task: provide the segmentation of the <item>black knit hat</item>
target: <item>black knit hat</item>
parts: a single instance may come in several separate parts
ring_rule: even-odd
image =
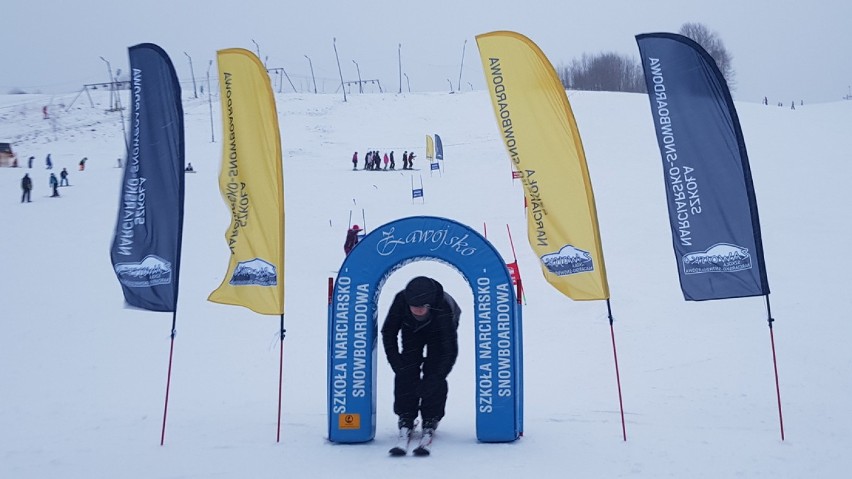
[[[412,279],[407,285],[404,291],[405,298],[408,305],[417,307],[434,303],[438,294],[438,286],[437,282],[430,278],[421,276]]]

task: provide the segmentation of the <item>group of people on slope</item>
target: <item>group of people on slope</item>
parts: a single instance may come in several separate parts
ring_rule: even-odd
[[[396,170],[396,164],[393,151],[387,152],[383,155],[377,150],[369,150],[364,156],[364,163],[362,169],[379,171],[380,170]],[[415,156],[414,152],[405,151],[403,155],[403,169],[413,169],[413,161]],[[357,170],[359,162],[357,150],[352,157],[353,170]]]
[[[55,173],[51,172],[48,178],[49,187],[52,191],[51,197],[60,197],[58,187],[70,186],[68,168],[62,168],[58,178]],[[21,180],[21,185],[22,193],[21,202],[32,202],[31,197],[31,193],[33,189],[33,180],[27,172]],[[49,170],[53,170],[54,164],[49,152],[45,159],[45,168]],[[84,171],[86,162],[89,158],[85,157],[80,160],[79,165],[80,171]],[[27,168],[32,169],[33,165],[34,156],[30,156],[28,160]]]
[[[69,174],[66,168],[63,168],[60,174],[60,178],[57,178],[55,173],[51,172],[49,176],[49,186],[52,190],[51,197],[59,197],[58,188],[62,186],[70,186],[69,179],[68,181]],[[21,185],[22,193],[21,202],[31,202],[31,193],[33,189],[33,183],[32,179],[29,175],[29,173],[25,173],[21,181]]]

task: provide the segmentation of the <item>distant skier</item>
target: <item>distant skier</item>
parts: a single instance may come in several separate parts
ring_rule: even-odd
[[[48,153],[45,160],[46,168],[47,169],[51,169],[53,168],[53,164],[51,159],[51,155]]]
[[[409,153],[408,160],[409,169],[413,169],[413,161],[415,157],[415,156],[414,152],[410,152],[412,153]]]
[[[405,151],[402,158],[403,160],[403,170],[407,170],[408,168],[408,153],[409,152]]]
[[[31,191],[33,186],[32,181],[27,172],[23,177],[21,182],[22,194],[21,202],[31,202]]]
[[[388,170],[389,162],[389,157],[387,153],[385,153],[383,158],[384,166],[384,170]]]
[[[390,170],[394,170],[395,168],[394,152],[392,151],[391,150],[389,158],[390,160],[390,164],[389,166]]]
[[[60,174],[60,182],[59,186],[70,186],[68,178],[68,173],[66,168],[63,168]]]
[[[59,182],[57,178],[56,177],[55,173],[51,173],[50,176],[49,181],[49,185],[53,190],[51,197],[58,197],[60,196],[58,190]]]
[[[357,170],[358,162],[358,155],[356,150],[353,154],[352,158],[353,170]]]
[[[80,160],[79,165],[79,169],[80,171],[84,171],[85,169],[85,164],[88,159],[87,157],[84,157]]]

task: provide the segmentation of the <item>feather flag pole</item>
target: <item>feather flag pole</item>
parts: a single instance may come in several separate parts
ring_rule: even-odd
[[[669,219],[681,288],[685,300],[698,301],[756,296],[766,296],[782,441],[784,435],[774,342],[773,320],[769,306],[769,290],[756,197],[743,134],[728,86],[715,61],[698,43],[682,35],[666,33],[636,35],[664,171]]]
[[[552,65],[541,50],[529,38],[514,32],[498,31],[476,36],[481,59],[500,133],[508,154],[517,171],[521,172],[526,202],[529,206],[527,216],[529,242],[539,258],[544,276],[553,287],[574,300],[610,300],[593,192],[579,132],[565,91]],[[620,379],[616,369],[623,437],[626,442]]]
[[[111,250],[111,260],[128,305],[153,311],[172,312],[172,321],[166,390],[160,445],[164,444],[176,327],[180,261],[184,210],[185,174],[184,168],[185,156],[183,114],[180,86],[173,66],[168,56],[159,46],[152,44],[140,44],[129,48],[131,72],[132,104],[130,147],[123,174],[119,213]]]
[[[280,424],[283,386],[284,296],[284,200],[281,144],[277,113],[269,76],[260,60],[251,52],[237,48],[221,50],[217,53],[223,111],[222,118],[225,137],[219,183],[222,196],[233,218],[224,236],[230,249],[229,265],[221,285],[209,295],[208,301],[245,307],[257,313],[280,316],[280,342],[277,440],[280,441]]]

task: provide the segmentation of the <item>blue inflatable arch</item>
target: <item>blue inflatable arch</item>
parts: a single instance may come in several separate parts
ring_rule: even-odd
[[[521,310],[508,269],[495,248],[481,235],[465,225],[446,218],[420,216],[400,219],[383,225],[364,237],[345,259],[334,284],[328,312],[328,440],[340,443],[358,443],[374,440],[376,429],[376,382],[378,339],[378,297],[385,280],[396,270],[412,261],[433,260],[450,265],[461,273],[472,289],[474,302],[472,309],[461,305],[466,317],[474,321],[476,396],[476,438],[484,442],[507,442],[516,440],[523,431],[522,349]]]

